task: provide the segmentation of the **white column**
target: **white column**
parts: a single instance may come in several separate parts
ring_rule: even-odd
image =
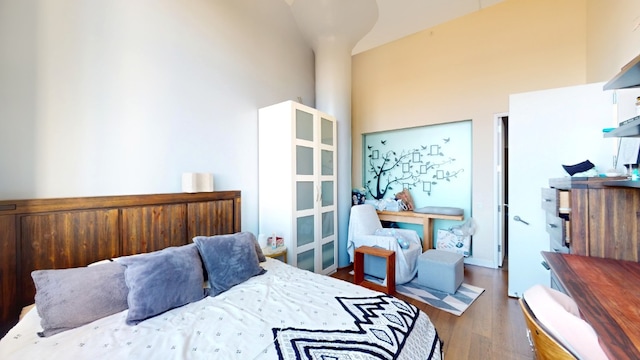
[[[294,0],[291,8],[299,28],[314,50],[316,65],[316,108],[337,118],[338,175],[338,205],[338,267],[349,265],[349,258],[346,250],[347,244],[348,224],[351,205],[351,173],[352,169],[351,154],[351,51],[358,41],[371,30],[378,17],[377,3],[373,0]]]

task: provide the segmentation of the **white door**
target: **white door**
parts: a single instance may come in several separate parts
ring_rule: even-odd
[[[502,267],[505,255],[505,213],[508,209],[505,200],[505,186],[506,176],[505,172],[507,167],[505,165],[505,122],[507,119],[507,114],[496,114],[494,121],[494,127],[496,135],[496,140],[494,152],[494,161],[496,169],[495,191],[496,197],[495,208],[497,212],[495,217],[496,221],[495,225],[496,243],[497,248],[496,255],[494,262],[498,267]]]
[[[550,285],[550,273],[542,265],[543,259],[540,252],[550,250],[549,236],[545,229],[545,215],[541,207],[541,188],[548,187],[549,178],[569,176],[560,165],[572,165],[589,159],[603,173],[612,166],[616,142],[615,138],[603,138],[602,129],[613,126],[618,120],[613,107],[614,91],[602,91],[603,83],[592,84],[511,95],[509,105],[509,138],[508,181],[509,216],[508,227],[509,269],[508,296],[520,297],[524,290],[536,284]]]

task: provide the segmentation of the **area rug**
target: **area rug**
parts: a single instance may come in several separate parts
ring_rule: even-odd
[[[486,290],[463,282],[454,294],[443,292],[420,285],[417,281],[417,276],[407,284],[396,285],[396,292],[425,303],[431,306],[458,316],[462,315],[467,308]],[[380,284],[382,283],[382,280],[374,277],[365,276],[366,280]]]
[[[426,303],[441,310],[446,311],[455,315],[459,316],[484,292],[483,288],[464,283],[457,289],[456,293],[451,294],[422,286],[414,278],[411,282],[396,286],[396,291],[404,295]]]

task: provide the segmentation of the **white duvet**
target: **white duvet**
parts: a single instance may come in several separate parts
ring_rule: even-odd
[[[271,258],[261,264],[268,271],[263,275],[254,277],[215,297],[211,297],[177,308],[133,326],[125,325],[126,311],[103,318],[84,326],[45,338],[38,337],[36,333],[41,330],[37,312],[34,308],[0,340],[0,359],[257,359],[321,358],[333,354],[337,358],[367,359],[380,354],[393,358],[395,352],[403,349],[398,359],[429,358],[425,353],[433,354],[433,359],[440,359],[440,343],[432,323],[426,315],[398,300],[344,281],[298,269]]]

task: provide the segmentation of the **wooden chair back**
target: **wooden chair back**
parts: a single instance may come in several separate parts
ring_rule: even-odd
[[[531,341],[536,355],[536,359],[541,360],[573,360],[577,359],[560,343],[550,334],[544,329],[535,317],[526,303],[521,297],[519,303],[525,318]]]

